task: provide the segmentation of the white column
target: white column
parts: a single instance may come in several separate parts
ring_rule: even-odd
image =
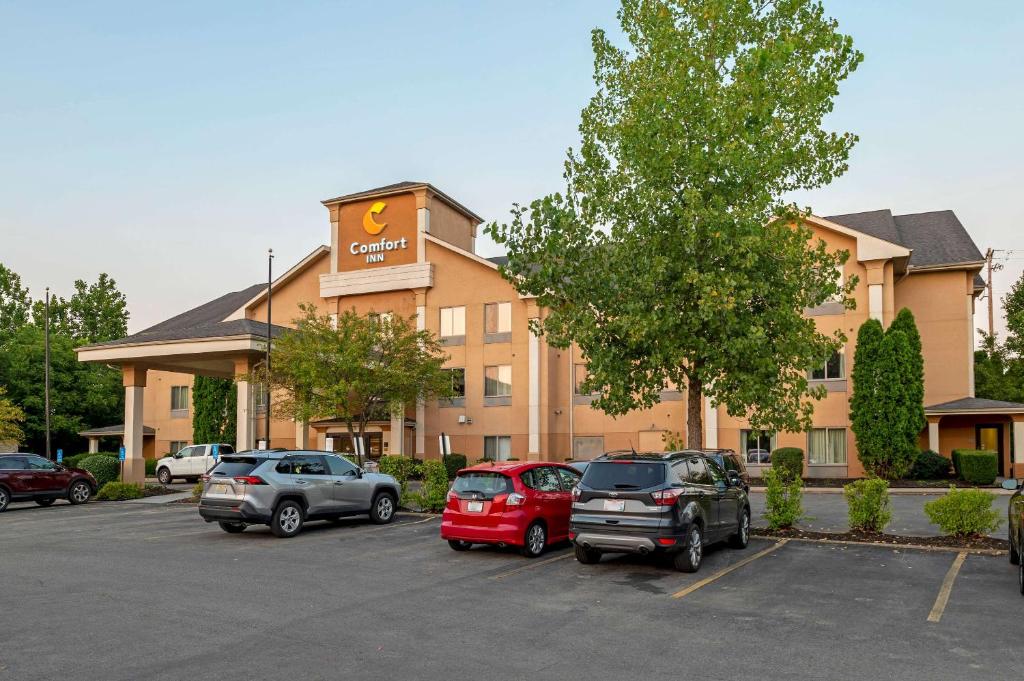
[[[528,391],[528,454],[532,457],[540,455],[540,338],[531,331],[529,336],[528,351],[528,374],[529,378]]]
[[[304,421],[296,421],[295,424],[296,431],[295,440],[295,449],[300,449],[305,450],[310,448],[309,430],[308,423]]]
[[[705,412],[703,421],[705,429],[704,438],[705,448],[714,449],[719,447],[718,440],[718,418],[717,407],[713,405],[710,397],[705,396]]]
[[[883,284],[872,284],[868,286],[868,309],[869,317],[876,320],[883,322]]]
[[[125,387],[125,416],[124,433],[125,459],[122,478],[126,482],[143,483],[145,478],[145,470],[143,454],[143,416],[144,386],[131,385]]]
[[[404,456],[404,408],[397,408],[392,410],[391,417],[390,447],[389,454],[396,456]]]
[[[253,432],[253,425],[251,409],[252,401],[252,385],[247,381],[237,381],[236,423],[236,451],[250,450],[254,447]]]
[[[937,420],[929,420],[928,425],[928,429],[929,449],[940,454],[939,423]]]
[[[422,400],[418,400],[416,407],[416,456],[423,458],[425,453],[425,404]],[[425,305],[418,305],[417,309],[416,326],[418,331],[422,331],[425,329],[426,319]],[[428,218],[429,220],[429,211],[427,211]]]
[[[1013,439],[1013,455],[1012,464],[1014,464],[1014,469],[1016,464],[1024,460],[1024,421],[1015,420],[1012,425]],[[1008,477],[1016,477],[1016,472],[1013,468],[1008,473]]]
[[[90,437],[88,440],[88,453],[99,453],[99,438],[95,437]]]

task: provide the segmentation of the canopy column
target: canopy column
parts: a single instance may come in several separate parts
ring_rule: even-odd
[[[934,452],[941,453],[940,447],[939,424],[941,416],[927,416],[928,428],[929,449]]]
[[[144,393],[147,375],[146,368],[127,364],[122,366],[123,382],[125,389],[125,419],[123,440],[125,449],[125,459],[122,470],[122,481],[141,484],[145,482],[145,462],[143,452],[143,415]]]
[[[251,372],[251,366],[249,360],[245,358],[235,359],[234,366],[234,373],[237,385],[236,422],[236,451],[251,450],[254,446],[253,411],[253,394],[252,385],[249,381],[240,379]]]

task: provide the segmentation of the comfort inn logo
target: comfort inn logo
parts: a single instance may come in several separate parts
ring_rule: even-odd
[[[378,241],[363,243],[356,241],[352,242],[349,249],[352,255],[365,255],[367,263],[376,263],[385,261],[386,252],[398,249],[404,249],[408,247],[407,239],[389,240],[384,236]],[[376,221],[375,216],[379,215],[385,210],[387,203],[378,201],[374,203],[366,212],[362,219],[362,225],[365,232],[372,236],[376,236],[384,230],[388,223]]]

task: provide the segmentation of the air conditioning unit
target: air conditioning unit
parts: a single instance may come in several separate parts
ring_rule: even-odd
[[[463,414],[458,416],[458,423],[461,424],[465,424],[467,421],[466,416]]]

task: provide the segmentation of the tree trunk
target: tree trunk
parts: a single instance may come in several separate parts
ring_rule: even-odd
[[[687,375],[687,447],[691,449],[703,449],[703,422],[702,418],[703,388],[702,380],[697,375]]]

